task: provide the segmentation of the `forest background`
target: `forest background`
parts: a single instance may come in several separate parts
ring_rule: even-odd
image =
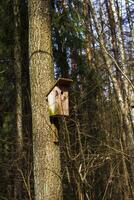
[[[133,1],[123,0],[92,0],[53,0],[48,2],[50,10],[50,24],[51,28],[54,75],[55,79],[61,77],[65,77],[73,79],[73,83],[70,91],[70,114],[69,118],[60,118],[59,144],[61,155],[61,177],[63,198],[69,200],[73,199],[80,200],[114,200],[118,199],[125,200],[134,199],[134,92],[134,25],[134,5]],[[30,82],[29,63],[29,34],[30,30],[29,21],[29,11],[28,6],[29,2],[36,2],[38,5],[44,1],[25,0],[21,1],[17,0],[1,0],[0,7],[0,20],[1,24],[0,31],[0,178],[0,200],[44,199],[44,197],[39,197],[36,190],[34,177],[33,162],[34,153],[33,146],[31,99],[32,88]]]

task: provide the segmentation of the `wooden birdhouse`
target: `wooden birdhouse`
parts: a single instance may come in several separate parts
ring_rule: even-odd
[[[63,78],[59,78],[54,85],[50,90],[46,97],[47,97],[48,102],[49,114],[51,116],[69,116],[69,87],[72,82],[72,80],[71,79]]]

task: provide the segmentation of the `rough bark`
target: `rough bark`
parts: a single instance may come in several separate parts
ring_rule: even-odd
[[[55,124],[51,124],[49,119],[47,106],[46,95],[53,83],[52,55],[51,42],[51,32],[50,17],[49,8],[50,0],[42,1],[44,0],[30,0],[29,3],[29,49],[30,75],[31,93],[32,115],[33,137],[33,148],[34,170],[35,198],[37,200],[58,200],[62,199],[61,179],[60,170],[61,172],[60,161],[60,152],[59,147],[57,143],[55,143],[55,135],[57,131]]]

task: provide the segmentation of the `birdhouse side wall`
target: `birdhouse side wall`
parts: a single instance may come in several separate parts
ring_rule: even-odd
[[[68,88],[66,87],[59,86],[55,86],[48,96],[48,100],[49,114],[50,116],[54,116],[59,115],[68,116],[69,114],[69,101]]]
[[[69,116],[69,96],[68,87],[66,87],[60,86],[60,90],[61,92],[59,96],[59,106],[61,115],[68,116]]]

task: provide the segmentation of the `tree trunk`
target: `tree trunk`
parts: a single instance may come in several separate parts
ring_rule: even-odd
[[[60,159],[60,150],[58,145],[59,144],[55,142],[56,140],[57,129],[54,123],[50,123],[50,119],[48,114],[46,98],[46,95],[53,83],[52,55],[51,42],[51,28],[49,12],[49,7],[50,1],[48,0],[45,1],[41,0],[30,0],[29,3],[29,49],[30,75],[31,93],[32,115],[33,137],[33,148],[34,170],[35,198],[37,200],[58,200],[62,199],[61,177],[60,172],[61,172]]]
[[[15,77],[16,95],[16,133],[15,137],[16,141],[15,146],[15,150],[16,162],[15,169],[14,188],[14,199],[17,200],[21,200],[22,198],[22,184],[20,172],[19,172],[22,168],[22,164],[23,146],[23,139],[22,120],[22,95],[21,76],[21,54],[20,35],[20,17],[19,0],[15,0],[13,1],[14,19],[14,65]]]
[[[133,30],[133,24],[132,15],[130,9],[130,4],[129,0],[125,0],[126,11],[127,13],[127,18],[129,26],[131,36],[132,40],[132,45],[134,43]]]
[[[85,24],[84,24],[86,32],[85,44],[86,54],[88,65],[91,65],[92,57],[92,50],[91,46],[92,40],[91,42],[92,37],[91,39],[90,23],[89,16],[87,15],[89,15],[88,11],[89,13],[88,8],[88,2],[89,1],[85,0],[83,2],[83,11],[85,20]]]
[[[125,125],[125,127],[123,131],[121,133],[121,138],[123,142],[123,146],[125,150],[131,148],[133,149],[134,145],[133,130],[129,114],[130,111],[128,107],[127,101],[124,101],[124,100],[120,86],[118,81],[116,77],[114,76],[113,71],[113,58],[109,53],[106,48],[104,39],[102,34],[101,33],[101,28],[98,23],[94,9],[93,10],[91,2],[90,0],[90,5],[93,19],[95,24],[95,27],[99,37],[99,41],[102,53],[103,56],[106,64],[107,69],[113,83],[115,91],[118,101],[121,112],[121,119],[123,116],[122,125]],[[126,164],[123,166],[124,174],[124,180],[126,188],[125,192],[124,190],[124,195],[125,199],[129,199],[129,196],[132,196],[131,190],[129,184],[128,171],[126,172],[127,169]],[[131,169],[133,169],[133,163],[131,163]],[[125,92],[127,93],[127,89]],[[121,158],[124,159],[124,157]],[[131,153],[130,156],[132,155]]]

